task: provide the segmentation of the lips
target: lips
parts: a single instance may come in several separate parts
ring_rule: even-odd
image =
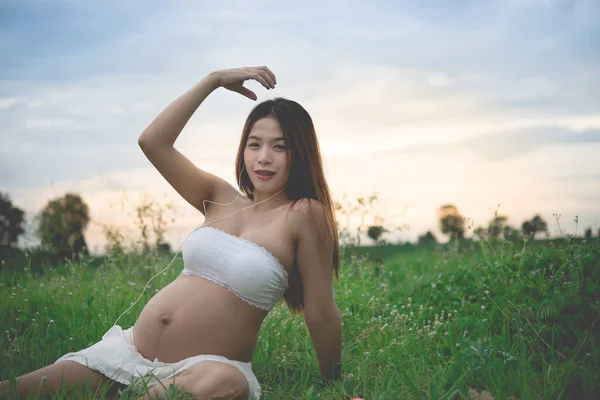
[[[263,171],[264,174],[262,174],[258,171],[255,172],[258,179],[265,181],[272,179],[275,174],[274,173],[268,174],[268,172],[267,171]]]
[[[257,170],[256,173],[263,176],[271,176],[275,174],[274,172],[265,170]]]

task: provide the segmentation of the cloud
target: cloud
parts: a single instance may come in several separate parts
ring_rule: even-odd
[[[539,127],[515,129],[486,135],[469,138],[451,143],[443,144],[426,143],[422,142],[399,149],[389,151],[393,153],[450,153],[457,152],[467,149],[484,160],[492,162],[504,161],[512,158],[521,157],[527,154],[535,152],[545,147],[560,145],[574,145],[584,143],[600,143],[600,129],[586,130],[581,132],[577,132],[567,128],[555,126]]]
[[[466,81],[475,78],[449,74],[435,70],[404,69],[387,65],[352,65],[326,70],[314,80],[301,75],[287,83],[283,76],[291,72],[281,69],[280,80],[284,86],[283,91],[272,95],[292,98],[304,105],[313,117],[324,154],[337,156],[384,151],[406,147],[412,151],[442,152],[452,150],[454,143],[459,143],[490,160],[498,160],[533,151],[537,142],[544,143],[547,133],[535,134],[536,127],[554,123],[571,129],[600,128],[600,116],[544,118],[529,115],[520,117],[493,108],[483,92],[473,92]],[[136,144],[139,135],[168,103],[188,89],[183,83],[157,77],[148,81],[146,76],[116,76],[106,80],[93,76],[77,83],[40,85],[37,92],[27,94],[29,101],[38,101],[44,105],[35,108],[35,115],[26,102],[16,106],[4,118],[3,130],[9,134],[0,136],[0,143],[5,151],[2,168],[10,172],[0,178],[0,184],[8,185],[31,186],[61,179],[80,178],[101,170],[105,172],[147,165]],[[210,96],[185,128],[176,144],[189,158],[218,157],[226,148],[234,153],[244,120],[254,103],[232,92],[220,90]],[[478,141],[477,137],[502,130],[506,134],[515,131],[516,135]],[[519,134],[533,128],[532,144]],[[219,142],[204,139],[207,134],[220,136]]]
[[[557,182],[566,183],[580,182],[584,182],[600,187],[600,173],[576,173],[554,175],[550,177],[553,181]],[[591,195],[600,199],[600,193],[596,194]]]
[[[7,98],[0,98],[0,110],[7,109],[13,106],[19,102],[19,99],[15,97],[11,97]]]
[[[333,119],[359,125],[361,129],[374,125],[378,127],[426,125],[431,123],[442,124],[453,123],[470,117],[481,118],[496,116],[495,111],[482,107],[481,95],[472,95],[461,87],[453,85],[455,78],[434,70],[403,69],[388,65],[352,65],[335,70],[328,78],[327,90],[324,90],[309,103],[321,120]]]
[[[592,130],[581,132],[574,132],[568,129],[550,126],[552,127],[539,127],[512,131],[465,140],[456,145],[467,148],[485,159],[492,161],[504,160],[525,155],[537,151],[546,146],[567,145],[572,145],[582,143],[600,143],[600,130]]]
[[[444,74],[440,73],[433,73],[428,76],[428,84],[431,86],[448,86],[452,85],[456,83],[456,80]]]
[[[71,129],[77,128],[82,126],[78,122],[72,119],[62,118],[47,118],[43,119],[37,118],[33,118],[25,120],[25,128],[28,129],[44,130]]]

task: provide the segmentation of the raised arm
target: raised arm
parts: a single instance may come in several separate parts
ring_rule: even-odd
[[[256,95],[242,85],[244,81],[250,79],[255,79],[268,88],[275,86],[270,76],[271,72],[260,68],[240,68],[212,72],[164,109],[143,132],[138,139],[138,143],[145,155],[158,171],[181,196],[190,204],[206,215],[203,204],[207,200],[219,203],[229,202],[237,196],[237,190],[224,180],[195,166],[190,160],[174,148],[175,141],[195,111],[211,92],[220,87],[235,91],[256,101]],[[214,132],[209,132],[204,140],[214,139]]]
[[[211,73],[174,101],[160,113],[144,131],[138,139],[138,144],[148,159],[173,188],[190,204],[205,215],[203,200],[219,201],[214,199],[218,197],[235,198],[237,192],[231,185],[222,179],[206,171],[200,169],[174,147],[174,143],[188,121],[199,106],[210,93],[219,87],[219,78],[215,73]],[[206,139],[210,138],[209,134]]]

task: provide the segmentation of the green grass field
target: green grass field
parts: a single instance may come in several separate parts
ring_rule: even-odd
[[[263,399],[346,399],[357,397],[366,399],[593,399],[600,398],[600,246],[598,239],[565,238],[557,240],[512,244],[500,241],[408,248],[389,246],[380,247],[344,248],[340,280],[335,282],[335,296],[343,322],[343,378],[330,388],[320,386],[318,366],[308,331],[301,317],[292,317],[282,303],[272,310],[263,325],[252,363],[254,371],[262,385]],[[168,265],[170,257],[149,257],[144,259],[112,257],[72,263],[38,273],[29,268],[17,273],[3,271],[0,282],[1,338],[0,379],[11,378],[52,363],[65,353],[80,350],[98,341],[114,322],[137,298],[148,280]],[[171,267],[151,282],[141,300],[117,322],[126,329],[131,326],[150,297],[179,274],[183,266],[180,254]],[[126,388],[121,398],[133,398]],[[172,398],[186,398],[182,394],[173,392]],[[82,398],[94,398],[93,393],[81,394]]]

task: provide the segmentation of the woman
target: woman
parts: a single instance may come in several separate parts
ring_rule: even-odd
[[[141,135],[138,142],[145,155],[177,192],[205,216],[205,223],[186,238],[182,252],[185,267],[181,274],[148,302],[133,327],[123,331],[119,325],[113,326],[98,343],[82,351],[66,354],[53,364],[17,378],[19,393],[23,395],[29,391],[47,394],[60,388],[62,374],[69,389],[86,383],[90,374],[94,390],[105,384],[123,387],[134,384],[148,389],[143,399],[160,398],[171,383],[199,399],[259,398],[262,391],[250,364],[262,322],[272,307],[283,298],[293,314],[303,313],[317,354],[321,375],[328,381],[337,380],[341,372],[341,321],[332,291],[332,275],[339,276],[339,247],[332,200],[324,177],[319,147],[311,117],[298,103],[280,98],[259,103],[249,115],[244,127],[236,160],[236,174],[243,196],[227,182],[195,166],[174,148],[174,142],[193,113],[211,92],[222,86],[256,101],[257,95],[242,84],[252,78],[268,89],[275,89],[276,77],[265,66],[215,71],[204,78],[160,113]],[[8,387],[6,380],[0,384],[0,389]]]

